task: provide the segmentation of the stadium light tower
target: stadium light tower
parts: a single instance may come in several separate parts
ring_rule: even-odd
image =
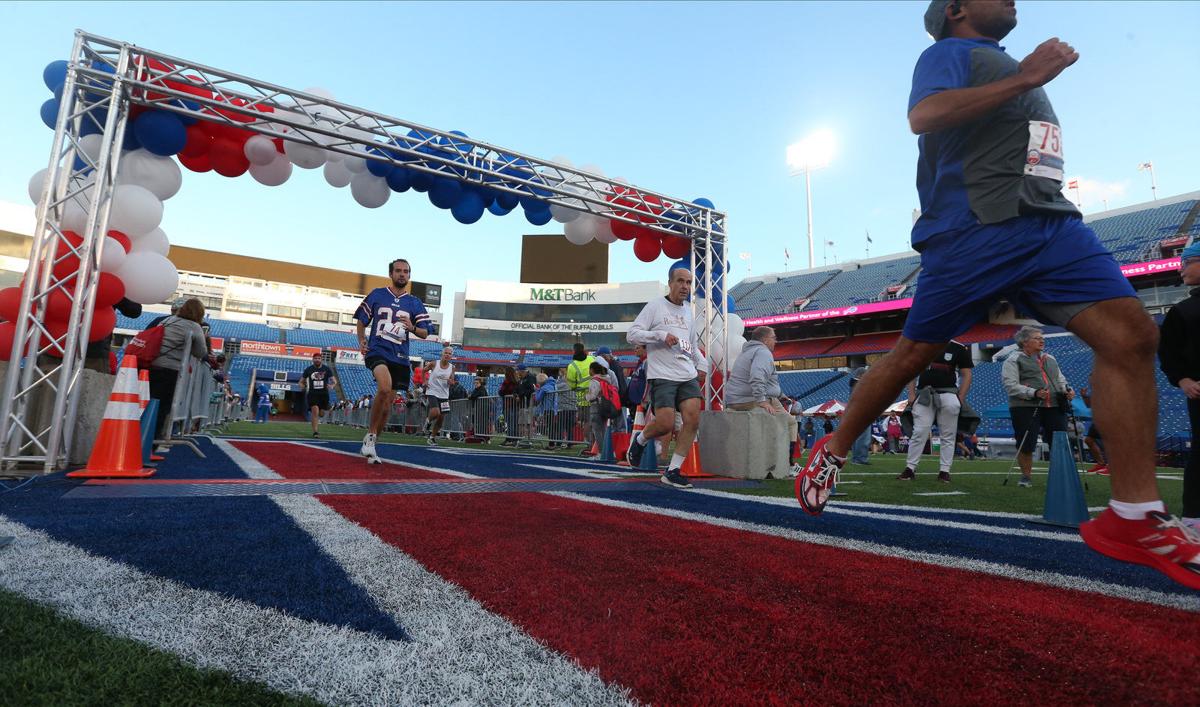
[[[830,164],[835,144],[833,133],[828,130],[818,130],[802,140],[789,146],[786,151],[786,157],[793,177],[803,173],[805,178],[807,213],[807,228],[809,263],[810,268],[814,267],[814,246],[811,189],[811,171],[826,167]]]

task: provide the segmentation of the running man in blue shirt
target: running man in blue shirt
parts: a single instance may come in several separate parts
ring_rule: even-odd
[[[396,259],[389,264],[389,275],[392,281],[391,286],[374,290],[366,296],[355,314],[359,344],[365,359],[366,368],[371,371],[377,384],[377,390],[371,405],[368,432],[365,436],[360,452],[372,464],[382,464],[375,450],[376,437],[384,428],[397,391],[405,391],[409,387],[411,368],[409,361],[408,344],[411,335],[424,339],[434,331],[430,318],[422,302],[406,290],[410,280],[411,266],[405,259]]]
[[[1095,420],[1107,435],[1112,487],[1110,507],[1080,529],[1084,541],[1095,550],[1116,559],[1148,565],[1187,586],[1200,590],[1200,536],[1166,513],[1156,485],[1154,452],[1157,411],[1154,359],[1158,338],[1156,328],[1113,258],[1062,193],[1064,134],[1043,87],[1080,58],[1072,47],[1056,38],[1046,40],[1021,62],[1009,56],[999,43],[1017,24],[1015,3],[1010,0],[933,0],[925,15],[925,27],[935,42],[917,61],[908,107],[909,126],[919,137],[917,184],[923,214],[912,230],[912,243],[923,259],[916,297],[897,346],[860,380],[836,432],[817,442],[796,491],[804,510],[815,515],[822,511],[853,441],[944,348],[947,342],[987,316],[990,306],[1003,298],[1046,322],[1064,326],[1092,347],[1095,355]]]

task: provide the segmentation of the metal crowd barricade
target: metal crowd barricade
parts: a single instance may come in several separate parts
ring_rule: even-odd
[[[179,371],[172,401],[164,410],[160,409],[160,415],[168,415],[162,439],[156,439],[154,444],[167,446],[184,445],[190,447],[199,457],[206,458],[204,454],[190,438],[193,406],[196,390],[201,384],[200,379],[203,372],[199,368],[203,366],[199,358],[185,354]],[[183,343],[182,351],[190,351],[193,333],[189,330]],[[176,433],[176,424],[180,426]]]

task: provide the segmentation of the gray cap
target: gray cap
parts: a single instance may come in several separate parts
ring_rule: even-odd
[[[955,0],[932,0],[924,16],[924,22],[925,28],[929,35],[935,40],[939,40],[944,38],[946,19],[945,10]]]

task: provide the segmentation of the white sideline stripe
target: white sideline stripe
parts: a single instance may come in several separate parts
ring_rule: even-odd
[[[970,571],[1067,589],[1082,591],[1200,613],[1200,595],[1192,594],[1182,595],[1120,585],[1074,576],[973,559],[911,550],[875,543],[726,519],[718,517],[639,504],[564,491],[544,492],[545,493],[581,501],[687,520],[809,543],[891,557],[927,564]]]
[[[930,497],[959,496],[970,495],[966,492],[962,491],[946,491],[944,492],[916,492],[911,495],[915,496]]]
[[[120,402],[109,400],[106,405],[103,418],[108,420],[131,421],[136,421],[140,420],[141,414],[141,407],[140,402]]]
[[[356,705],[437,703],[476,704],[628,704],[626,697],[483,609],[458,588],[426,572],[410,559],[377,554],[378,539],[342,518],[343,527],[323,525],[319,517],[304,516],[304,521],[320,527],[325,542],[357,552],[351,564],[365,559],[378,563],[370,570],[395,586],[381,604],[407,618],[414,642],[393,641],[349,628],[299,619],[282,612],[184,585],[89,553],[0,515],[0,531],[18,538],[0,554],[0,585],[93,627],[167,651],[198,667],[224,670],[241,679],[259,682],[284,693],[310,696],[325,703]]]

